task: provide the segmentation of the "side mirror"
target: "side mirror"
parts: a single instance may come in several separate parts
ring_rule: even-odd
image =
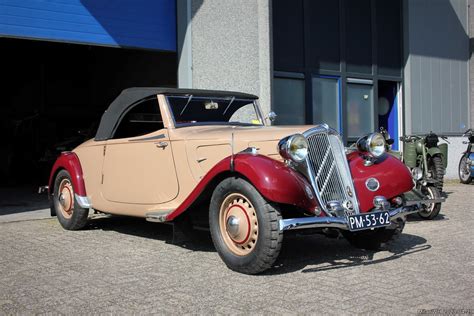
[[[270,111],[272,112],[269,112],[266,118],[267,119],[271,122],[274,122],[277,116],[277,115],[274,111]]]

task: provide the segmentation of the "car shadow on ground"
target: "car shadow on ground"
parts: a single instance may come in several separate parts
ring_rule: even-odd
[[[165,241],[166,243],[171,244],[194,251],[215,252],[215,250],[209,232],[197,230],[192,230],[188,235],[184,236],[180,235],[176,236],[173,231],[174,229],[173,225],[148,222],[142,218],[137,218],[121,216],[105,216],[90,220],[88,224],[84,229],[87,230],[96,230],[113,231],[127,235],[132,235],[137,237],[153,239]]]
[[[353,247],[343,238],[336,239],[318,235],[309,235],[293,233],[285,234],[281,252],[274,266],[262,275],[268,275],[283,274],[298,271],[305,273],[323,271],[376,264],[397,259],[401,257],[430,249],[431,245],[426,244],[426,239],[415,235],[403,234],[397,239],[384,246],[381,250],[384,251],[381,258],[375,258],[377,252],[358,249]],[[114,216],[92,219],[85,229],[94,230],[114,231],[123,234],[152,239],[161,240],[173,245],[194,251],[211,252],[215,251],[209,232],[193,230],[188,239],[183,241],[173,241],[173,225],[151,223],[139,218]]]
[[[426,239],[418,236],[407,234],[403,234],[398,238],[383,246],[380,251],[383,251],[380,257],[376,255],[378,251],[371,251],[356,248],[352,246],[344,239],[330,239],[323,236],[313,236],[306,238],[299,236],[288,238],[283,244],[282,250],[278,259],[273,268],[265,273],[270,275],[279,274],[283,274],[298,271],[305,273],[318,272],[339,269],[377,264],[397,259],[401,257],[430,249],[431,245],[426,244]]]

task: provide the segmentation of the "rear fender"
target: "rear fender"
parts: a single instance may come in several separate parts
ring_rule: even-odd
[[[390,155],[386,154],[375,163],[369,166],[364,165],[365,160],[360,152],[354,152],[348,155],[348,159],[351,172],[360,207],[361,212],[367,212],[374,208],[373,199],[377,196],[383,196],[389,200],[411,190],[414,186],[411,174],[407,167],[398,159]],[[366,181],[371,178],[376,178],[380,185],[376,191],[370,191],[366,185]]]
[[[50,174],[48,192],[50,197],[53,194],[55,177],[59,171],[64,169],[67,170],[71,177],[71,181],[73,185],[76,194],[85,198],[86,194],[86,190],[84,181],[83,176],[82,168],[78,156],[73,152],[63,152],[57,159],[54,165]]]
[[[432,158],[435,155],[442,155],[443,157],[443,152],[437,147],[434,147],[427,149],[427,155],[431,156]]]
[[[188,209],[192,204],[205,190],[212,180],[226,173],[244,177],[269,201],[284,204],[294,205],[310,213],[314,213],[318,205],[315,195],[308,181],[300,174],[282,162],[267,157],[262,155],[242,154],[236,154],[233,160],[233,168],[231,168],[231,158],[230,156],[222,160],[217,164],[206,174],[187,198],[183,202],[181,205],[166,217],[166,221],[171,221]]]

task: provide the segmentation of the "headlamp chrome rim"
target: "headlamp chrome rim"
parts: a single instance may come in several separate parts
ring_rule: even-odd
[[[278,144],[278,150],[280,154],[284,159],[292,161],[296,163],[300,163],[304,161],[307,157],[308,153],[308,144],[306,138],[301,134],[296,134],[283,138]]]
[[[356,144],[359,151],[366,152],[372,156],[377,158],[385,154],[386,150],[386,144],[385,139],[383,135],[379,133],[371,133],[359,139]]]

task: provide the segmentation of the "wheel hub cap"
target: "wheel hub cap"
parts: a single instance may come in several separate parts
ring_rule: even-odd
[[[59,208],[62,214],[67,218],[71,217],[73,211],[74,201],[74,196],[73,189],[72,185],[68,179],[63,179],[60,184],[59,187],[59,194],[58,196]]]
[[[239,227],[240,219],[234,216],[229,216],[227,220],[226,227],[227,231],[229,234],[233,239],[236,238],[239,232]]]
[[[59,196],[59,201],[61,205],[61,206],[65,207],[66,206],[65,199],[63,194],[62,192]]]
[[[244,196],[237,193],[233,193],[226,197],[223,202],[220,209],[219,222],[221,234],[226,245],[234,254],[242,256],[252,252],[256,244],[258,237],[258,222],[255,210],[249,200]]]

